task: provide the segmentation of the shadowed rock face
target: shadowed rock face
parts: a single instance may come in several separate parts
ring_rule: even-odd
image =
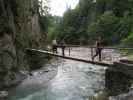
[[[2,84],[9,83],[10,83],[10,81],[15,79],[16,72],[17,72],[21,69],[27,69],[29,68],[28,65],[24,51],[25,48],[35,48],[42,47],[43,37],[45,40],[45,36],[41,34],[40,28],[38,20],[39,19],[39,15],[37,11],[37,6],[36,6],[38,2],[37,0],[0,0],[0,12],[1,10],[0,17],[0,79],[5,81],[2,82],[4,83],[0,83],[0,87]],[[33,12],[34,10],[34,14]]]
[[[120,96],[109,97],[109,100],[133,100],[133,90],[132,90],[127,93],[119,95]]]
[[[117,71],[113,69],[107,69],[106,72],[105,76],[106,78],[106,83],[105,81],[106,85],[106,89],[107,88],[110,90],[111,94],[112,95],[116,95],[114,96],[121,94],[125,92],[128,92],[128,88],[130,84],[129,81],[129,80],[133,79],[132,78],[126,75],[121,72]]]
[[[5,33],[0,39],[1,40],[0,51],[1,52],[0,55],[1,55],[0,58],[1,59],[0,66],[1,64],[0,69],[1,73],[0,74],[0,78],[4,80],[8,81],[10,80],[9,76],[10,78],[10,74],[12,76],[13,73],[11,73],[11,70],[14,70],[14,72],[17,66],[17,61],[16,50],[14,45],[12,41],[13,41],[11,35],[9,35]],[[3,83],[4,85],[4,81],[2,81]]]
[[[112,68],[108,68],[106,71],[106,76],[105,74],[106,78],[106,86],[112,93],[112,95],[117,95],[128,92],[129,89],[128,89],[131,83],[130,82],[133,78],[133,70],[132,61],[126,60],[127,59],[123,60],[120,60],[120,62],[114,62],[114,66]],[[112,100],[129,100],[131,99],[109,99]],[[127,98],[128,94],[127,97],[125,94],[126,98]],[[122,96],[123,98],[123,95]]]

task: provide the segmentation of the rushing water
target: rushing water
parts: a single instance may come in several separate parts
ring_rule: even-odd
[[[24,82],[18,86],[10,91],[10,93],[9,100],[88,100],[87,98],[94,95],[99,91],[104,88],[104,84],[105,77],[104,79],[105,69],[103,67],[75,61],[58,58],[59,59],[57,59],[46,65],[40,70],[33,72],[33,76],[29,76],[26,80],[22,81]],[[74,56],[74,55],[81,58],[86,58],[88,54],[88,49],[83,48],[79,50],[75,49],[75,51],[74,49],[71,55]]]

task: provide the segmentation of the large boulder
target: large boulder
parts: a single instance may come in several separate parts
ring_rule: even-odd
[[[133,100],[133,85],[129,90],[129,92],[127,93],[116,96],[109,97],[109,100]]]

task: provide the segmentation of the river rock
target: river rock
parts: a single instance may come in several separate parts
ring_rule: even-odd
[[[0,100],[8,97],[8,92],[6,91],[0,91]]]
[[[109,100],[133,100],[133,85],[129,88],[129,92],[127,93],[116,96],[113,96],[109,97]]]
[[[126,94],[122,94],[118,96],[114,97],[109,97],[109,100],[133,100],[133,91],[131,92],[130,92]]]

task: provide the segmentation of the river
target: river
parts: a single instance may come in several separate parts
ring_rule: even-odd
[[[47,64],[45,66],[39,70],[33,71],[33,76],[30,76],[21,83],[21,84],[14,88],[9,91],[9,100],[88,100],[88,97],[93,96],[98,92],[105,88],[105,68],[101,66],[94,65],[81,62],[74,61],[72,60],[68,60],[60,58],[56,58],[52,60]],[[71,56],[74,56],[79,58],[88,59],[90,54],[89,49],[85,48],[72,48]],[[68,51],[67,54],[65,55],[68,55]]]

